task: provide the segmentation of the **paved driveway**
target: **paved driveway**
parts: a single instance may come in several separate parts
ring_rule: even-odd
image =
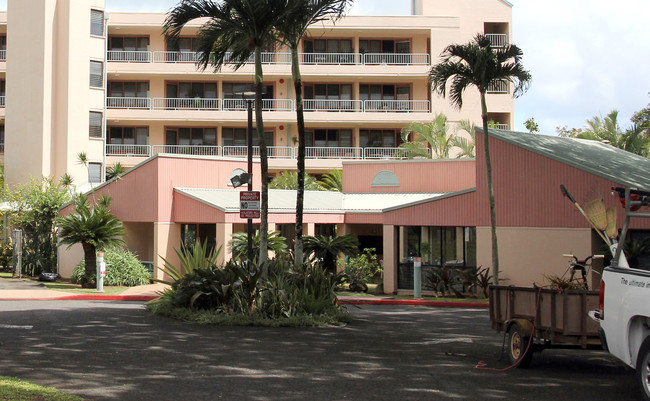
[[[635,398],[633,373],[625,370],[604,352],[549,350],[536,357],[531,368],[499,372],[476,370],[475,365],[482,360],[492,367],[506,367],[499,359],[503,337],[490,329],[486,310],[429,308],[406,306],[376,306],[350,307],[355,321],[345,328],[261,328],[201,326],[149,315],[140,303],[87,301],[0,301],[0,372],[59,388],[92,400],[436,400],[631,400]]]

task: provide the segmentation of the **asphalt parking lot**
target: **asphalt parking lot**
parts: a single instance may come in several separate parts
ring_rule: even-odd
[[[491,368],[504,368],[508,364],[500,357],[503,336],[491,330],[486,309],[433,308],[406,306],[349,306],[355,320],[344,328],[263,328],[202,326],[149,315],[141,303],[96,301],[0,301],[0,375],[14,376],[83,396],[88,400],[441,400],[632,400],[636,397],[633,372],[625,369],[605,352],[576,350],[547,350],[535,357],[529,369],[515,369],[504,372],[480,370],[475,367],[481,361]]]

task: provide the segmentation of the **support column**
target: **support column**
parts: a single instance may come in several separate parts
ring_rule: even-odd
[[[163,259],[164,258],[177,268],[180,268],[180,260],[176,254],[175,249],[181,246],[181,225],[171,222],[154,222],[154,244],[153,248],[154,278],[159,279],[165,279],[163,272],[156,267],[163,267],[165,263]]]
[[[221,252],[218,258],[218,263],[222,264],[228,261],[232,258],[232,254],[228,242],[231,240],[233,232],[233,223],[216,223],[216,239],[217,247],[221,246],[222,248]]]
[[[303,226],[306,228],[303,228],[304,232],[304,235],[313,236],[316,234],[315,223],[308,223]]]
[[[397,266],[398,261],[397,258],[398,247],[396,235],[396,227],[391,225],[383,225],[383,270],[384,292],[389,294],[397,292],[397,275],[398,271]]]

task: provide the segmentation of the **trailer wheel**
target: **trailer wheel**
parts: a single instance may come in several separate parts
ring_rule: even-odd
[[[644,401],[650,401],[650,337],[647,337],[642,344],[637,358],[636,369],[636,377],[640,393],[640,399]]]
[[[525,368],[529,366],[531,362],[533,353],[532,347],[528,348],[528,343],[530,342],[530,338],[520,324],[515,322],[510,327],[508,330],[508,335],[507,350],[509,360],[512,365],[517,364],[517,368]]]

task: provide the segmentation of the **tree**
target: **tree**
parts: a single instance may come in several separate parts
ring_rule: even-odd
[[[327,172],[329,173],[324,174],[319,182],[320,186],[325,190],[330,191],[334,191],[343,192],[343,174],[342,170],[335,169]]]
[[[529,130],[529,133],[534,134],[539,132],[539,126],[535,121],[533,117],[530,118],[524,122],[524,126]]]
[[[345,235],[336,237],[318,236],[305,236],[304,240],[305,244],[305,253],[309,254],[313,252],[315,257],[324,269],[331,272],[335,272],[336,266],[335,260],[340,253],[353,256],[359,254],[359,243],[357,237],[350,235]]]
[[[96,252],[108,246],[125,244],[121,237],[125,233],[122,223],[109,211],[110,198],[102,196],[96,206],[91,209],[86,195],[78,195],[74,201],[74,210],[70,215],[59,218],[57,222],[59,232],[60,244],[67,244],[69,248],[79,242],[83,249],[86,274],[86,279],[81,285],[89,288],[96,269]]]
[[[327,19],[336,20],[342,16],[348,4],[352,4],[352,0],[289,0],[288,12],[281,16],[275,24],[275,28],[282,43],[290,49],[292,77],[296,98],[296,108],[298,132],[297,183],[296,216],[294,251],[294,261],[296,265],[303,264],[303,239],[302,241],[305,180],[305,130],[302,87],[302,80],[299,55],[301,41],[307,32],[307,28],[313,24]]]
[[[228,244],[230,246],[233,259],[244,261],[247,256],[247,251],[248,237],[246,232],[238,232],[237,233],[233,233],[231,239]],[[283,256],[288,252],[288,248],[285,237],[281,236],[279,231],[275,231],[268,234],[268,249],[276,254],[276,256]],[[259,231],[256,232],[252,239],[253,247],[254,250],[259,250],[260,242],[260,238]]]
[[[478,33],[468,44],[451,44],[441,53],[442,61],[433,67],[429,73],[429,81],[433,91],[446,98],[447,84],[450,80],[450,102],[459,109],[463,108],[463,92],[470,86],[476,87],[479,91],[481,104],[484,148],[491,223],[492,249],[492,258],[494,282],[498,285],[498,247],[496,231],[496,216],[489,145],[488,122],[488,111],[486,99],[486,94],[491,83],[497,80],[505,80],[514,85],[513,96],[518,97],[526,91],[532,78],[529,72],[523,68],[522,61],[523,53],[519,47],[511,44],[501,48],[493,49],[490,38],[483,34]]]
[[[247,63],[251,56],[254,56],[255,112],[256,126],[260,152],[261,176],[261,219],[260,226],[261,236],[258,262],[261,266],[268,258],[267,240],[268,236],[268,154],[264,136],[264,129],[262,113],[263,75],[261,56],[262,49],[275,41],[274,25],[287,10],[288,0],[225,0],[217,4],[210,0],[183,0],[169,12],[163,25],[163,33],[166,39],[172,43],[176,43],[184,26],[191,21],[201,18],[207,18],[198,31],[197,44],[197,66],[203,71],[210,65],[218,72],[226,63],[238,69]]]
[[[298,178],[299,176],[297,172],[288,171],[284,171],[275,176],[269,185],[269,188],[274,189],[281,189],[296,190],[298,187]],[[318,191],[323,190],[319,184],[315,178],[307,174],[306,173],[304,183],[305,190]]]
[[[438,158],[447,159],[453,146],[452,136],[449,132],[448,118],[443,114],[436,114],[432,123],[424,123],[414,122],[409,124],[401,130],[401,136],[404,143],[399,147],[409,150],[409,155],[413,155]],[[424,152],[423,148],[431,147],[432,155],[430,156]],[[416,134],[409,140],[409,136],[413,134]]]
[[[644,132],[644,136],[650,138],[650,103],[646,107],[634,113],[631,119],[634,124],[640,127]]]
[[[125,174],[127,169],[119,162],[118,162],[106,168],[106,179],[109,180],[115,178],[119,179],[120,178]]]
[[[455,135],[453,138],[453,145],[461,150],[457,155],[457,158],[461,158],[466,157],[471,158],[475,158],[475,125],[469,120],[461,120],[459,126],[460,129],[468,133],[471,139],[468,139],[459,135]]]

